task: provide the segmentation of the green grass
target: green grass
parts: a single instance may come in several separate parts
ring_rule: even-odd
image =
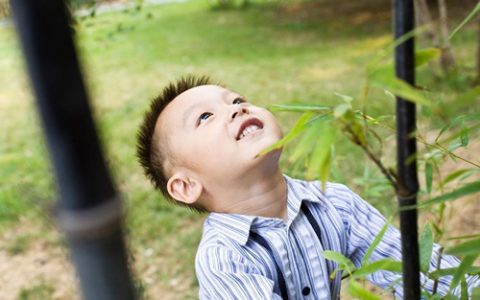
[[[110,169],[126,204],[129,243],[138,262],[137,273],[147,291],[153,284],[141,276],[148,265],[159,264],[153,276],[167,289],[173,277],[187,282],[177,293],[183,297],[194,297],[196,293],[193,266],[196,246],[200,240],[202,216],[168,204],[148,184],[135,158],[135,133],[148,103],[166,83],[188,73],[207,74],[246,96],[251,101],[259,105],[290,102],[303,102],[332,105],[342,100],[333,93],[338,92],[357,97],[363,91],[365,66],[391,38],[389,3],[377,5],[375,11],[360,5],[343,9],[327,3],[308,9],[300,4],[257,3],[242,9],[214,10],[205,1],[193,1],[188,3],[149,7],[142,10],[110,13],[79,20],[75,28],[85,76],[91,97],[93,110]],[[44,210],[55,200],[55,188],[47,155],[14,32],[9,27],[0,30],[0,125],[1,130],[0,157],[0,229],[8,229],[15,225],[19,217],[31,218],[33,223],[45,219]],[[340,141],[333,170],[333,180],[345,182],[364,196],[369,196],[385,212],[392,208],[393,194],[378,187],[379,174],[372,165],[357,163],[365,160],[361,151],[344,141]],[[473,73],[473,60],[475,48],[475,28],[467,27],[453,40],[458,62],[466,71],[451,79],[452,84],[446,85],[432,74],[431,68],[420,69],[419,82],[432,88],[447,101],[451,96],[442,92],[453,85],[459,92],[466,87]],[[379,90],[373,90],[368,102],[368,112],[375,115],[392,115],[394,103]],[[294,114],[278,113],[284,129],[288,129],[298,116]],[[301,177],[302,173],[291,170],[284,159],[285,171]],[[386,161],[394,162],[393,152]],[[153,251],[154,255],[143,255]]]

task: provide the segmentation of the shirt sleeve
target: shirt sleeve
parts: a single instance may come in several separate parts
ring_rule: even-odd
[[[376,209],[353,192],[344,185],[335,184],[334,192],[329,197],[342,219],[345,229],[347,246],[345,255],[349,257],[358,268],[361,264],[361,261],[369,247],[379,233],[387,221]],[[369,262],[377,261],[381,259],[390,258],[400,261],[402,260],[401,245],[401,236],[398,229],[391,225],[387,229],[382,239],[371,255]],[[377,271],[366,278],[372,283],[383,288],[393,288],[395,295],[401,299],[403,299],[402,279],[401,274],[384,271]],[[457,257],[449,255],[443,254],[440,263],[441,269],[448,268],[457,267],[460,263]],[[452,276],[443,276],[438,283],[437,292],[443,296],[448,292]],[[432,271],[438,269],[437,264],[440,248],[440,246],[435,244],[433,250],[429,269]],[[434,281],[421,274],[421,284],[424,289],[431,293],[433,289]],[[480,285],[480,280],[478,276],[467,276],[467,283],[470,292],[475,287]],[[460,295],[460,287],[458,287],[452,292],[456,295]]]
[[[274,292],[274,282],[270,279],[261,274],[257,267],[245,258],[224,246],[219,245],[205,247],[197,252],[196,261],[196,272],[200,287],[199,294],[199,299],[270,299],[281,300],[280,296]]]

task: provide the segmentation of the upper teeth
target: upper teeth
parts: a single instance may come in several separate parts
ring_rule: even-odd
[[[239,139],[241,139],[247,135],[259,129],[260,128],[256,125],[250,125],[246,127],[242,132],[239,137]]]

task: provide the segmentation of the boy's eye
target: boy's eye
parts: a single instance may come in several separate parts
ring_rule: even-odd
[[[212,114],[213,113],[208,112],[204,112],[206,113],[203,113],[199,116],[197,124],[199,124],[204,121],[208,119]]]
[[[235,104],[240,104],[245,102],[245,100],[241,98],[235,98],[232,103]]]

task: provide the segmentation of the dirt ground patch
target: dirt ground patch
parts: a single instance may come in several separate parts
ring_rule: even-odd
[[[15,299],[35,299],[70,300],[81,299],[77,296],[77,283],[73,269],[68,260],[68,255],[61,242],[61,236],[53,228],[40,224],[32,224],[27,220],[22,220],[11,230],[5,233],[1,239],[4,243],[0,250],[0,285],[2,289],[2,299],[6,300]]]

